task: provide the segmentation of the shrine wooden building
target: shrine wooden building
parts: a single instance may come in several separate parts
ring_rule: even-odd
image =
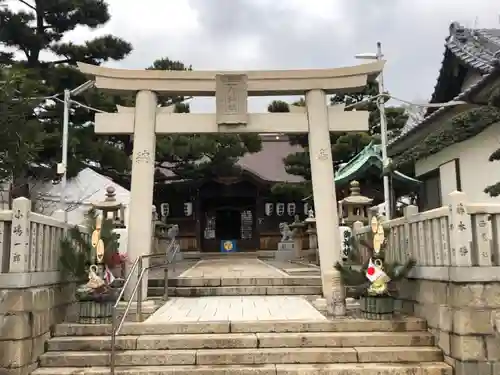
[[[290,145],[286,136],[266,135],[262,137],[262,150],[257,153],[244,155],[238,162],[241,172],[237,177],[220,177],[209,180],[187,181],[169,181],[164,184],[158,184],[155,189],[154,203],[160,216],[166,223],[179,225],[182,251],[221,252],[221,240],[234,240],[238,251],[276,250],[281,236],[278,225],[283,222],[292,223],[296,214],[303,220],[313,203],[303,197],[289,198],[279,197],[270,192],[275,183],[294,183],[302,181],[301,177],[287,174],[283,160],[287,155],[303,150],[298,146]],[[383,202],[382,179],[382,166],[379,148],[371,144],[336,173],[337,196],[339,200],[349,194],[349,183],[353,180],[360,180],[363,193],[374,198],[374,205]],[[404,191],[417,185],[418,181],[398,173],[395,180]],[[378,185],[381,189],[372,189]]]
[[[157,185],[155,189],[154,203],[160,216],[165,223],[178,224],[180,229],[181,249],[187,251],[220,252],[221,240],[234,240],[238,251],[275,250],[280,239],[279,223],[283,222],[292,223],[296,214],[304,217],[308,205],[299,198],[294,200],[275,198],[271,193],[272,186],[279,182],[299,182],[302,178],[286,173],[283,160],[288,154],[302,150],[297,146],[291,146],[286,136],[266,135],[262,137],[262,150],[257,153],[244,155],[237,163],[242,172],[236,177],[221,177],[208,180],[188,181],[168,181],[164,184]]]

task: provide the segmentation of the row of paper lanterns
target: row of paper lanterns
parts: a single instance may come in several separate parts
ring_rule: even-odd
[[[161,203],[160,205],[160,209],[161,217],[168,217],[170,214],[170,207],[169,203]],[[184,213],[186,217],[191,216],[193,212],[193,206],[192,202],[188,202],[184,203]]]
[[[285,213],[285,207],[286,205],[286,213],[290,216],[296,215],[296,203],[290,203],[286,204],[284,203],[265,203],[265,212],[266,216],[272,216],[275,211],[278,216],[283,216]],[[161,203],[160,208],[161,217],[168,217],[170,214],[170,207],[169,203]],[[185,202],[184,205],[184,213],[186,217],[192,216],[193,211],[193,206],[192,202]],[[306,214],[309,210],[309,204],[304,202],[304,211]]]
[[[283,216],[285,213],[285,203],[266,203],[265,206],[265,212],[266,216],[272,216],[275,211],[278,216]],[[294,203],[290,203],[286,204],[286,213],[290,216],[292,216],[296,214],[296,204]],[[304,203],[304,211],[302,212],[307,213],[309,210],[309,205],[308,203]]]

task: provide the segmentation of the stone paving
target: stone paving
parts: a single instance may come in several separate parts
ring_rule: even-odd
[[[309,303],[304,297],[283,295],[275,296],[264,295],[256,296],[213,296],[189,298],[178,297],[171,299],[146,320],[147,323],[205,321],[243,321],[296,320],[325,320],[324,316]],[[264,278],[290,278],[287,273],[258,259],[249,258],[220,259],[202,260],[179,275],[179,278],[204,278],[208,279],[237,278],[255,279]]]
[[[311,305],[305,298],[297,296],[222,296],[218,297],[172,298],[145,321],[149,323],[186,322],[199,321],[207,322],[214,321],[261,321],[284,320],[327,320],[324,316]]]
[[[179,277],[184,278],[256,278],[283,277],[287,277],[288,274],[258,259],[250,258],[225,258],[221,259],[202,260],[189,269],[182,273]]]

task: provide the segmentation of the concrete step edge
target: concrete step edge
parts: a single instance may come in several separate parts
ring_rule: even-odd
[[[425,331],[427,327],[425,320],[418,318],[401,318],[392,320],[382,321],[344,318],[346,319],[306,321],[280,320],[272,321],[239,321],[197,322],[149,323],[126,322],[123,326],[119,336],[157,334],[206,334],[229,333],[256,333],[309,332],[356,332],[361,330],[365,332],[418,332]],[[53,336],[90,336],[109,335],[111,331],[111,324],[86,324],[62,323],[55,327]]]
[[[253,364],[332,363],[354,363],[377,362],[409,363],[443,361],[442,351],[435,347],[355,347],[353,348],[294,348],[230,349],[168,350],[128,350],[118,352],[116,358],[116,366],[134,366],[140,363],[146,365],[214,365]],[[110,353],[105,351],[74,352],[47,352],[40,357],[40,363],[42,367],[109,366]]]
[[[241,278],[169,278],[169,287],[210,287],[233,286],[321,286],[321,277],[317,275],[295,276],[248,278],[243,277]],[[149,279],[148,284],[151,287],[164,287],[164,278],[160,279]]]
[[[407,347],[428,346],[434,346],[434,337],[428,332],[322,332],[302,333],[235,333],[213,334],[184,334],[160,335],[118,336],[115,346],[120,350],[183,350],[213,349],[250,348],[254,349],[261,348],[328,348],[341,347],[345,348],[373,346],[374,341],[383,346],[403,346]],[[110,350],[111,338],[107,336],[84,336],[80,337],[62,336],[53,338],[48,341],[48,351],[85,351]]]
[[[453,369],[448,365],[442,362],[426,362],[428,363],[406,364],[380,363],[348,364],[313,364],[257,365],[237,366],[239,365],[219,366],[138,366],[123,368],[118,367],[116,370],[116,375],[169,375],[186,374],[205,375],[209,374],[214,375],[315,375],[319,373],[327,375],[343,375],[347,373],[351,373],[361,375],[375,375],[392,371],[400,375],[411,375],[419,371],[425,372],[426,375],[452,375]],[[109,367],[93,367],[85,369],[84,375],[109,375]],[[82,368],[61,367],[57,369],[57,375],[66,375],[81,374]],[[39,368],[32,373],[32,375],[54,375],[54,368]]]
[[[320,286],[223,286],[221,287],[169,287],[169,295],[173,296],[186,297],[211,296],[230,296],[253,295],[320,295],[322,290]],[[159,293],[158,291],[153,289],[148,289],[151,294]]]

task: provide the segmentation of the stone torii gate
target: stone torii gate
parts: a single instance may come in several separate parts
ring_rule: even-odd
[[[96,88],[115,93],[136,93],[136,108],[119,108],[118,113],[97,113],[95,121],[95,132],[102,134],[134,134],[128,237],[128,253],[131,260],[151,250],[152,230],[151,225],[154,178],[155,134],[190,133],[308,133],[311,163],[312,181],[323,292],[329,311],[335,315],[345,315],[345,303],[344,292],[339,273],[334,268],[334,264],[340,260],[338,217],[330,139],[330,131],[355,132],[368,130],[368,111],[344,111],[344,105],[327,106],[326,94],[355,92],[364,88],[369,80],[375,79],[382,69],[385,62],[379,61],[373,63],[334,69],[308,70],[228,72],[204,71],[171,71],[114,69],[78,63],[80,71],[94,78]],[[295,108],[291,113],[247,113],[247,99],[249,95],[254,96],[287,95],[306,95],[306,108]],[[196,114],[172,113],[172,109],[158,107],[157,94],[177,96],[216,96],[216,114]]]

